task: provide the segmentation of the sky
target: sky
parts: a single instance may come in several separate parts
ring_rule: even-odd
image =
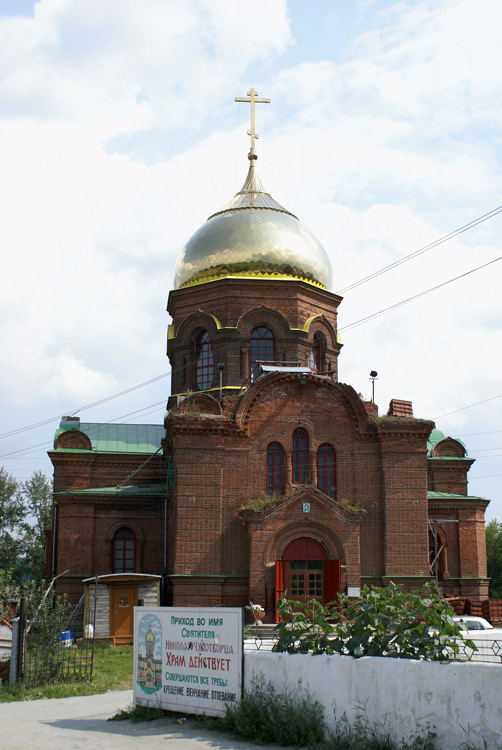
[[[502,97],[501,93],[502,4],[497,0],[352,0],[256,0],[252,3],[219,0],[0,0],[0,239],[4,269],[0,277],[0,464],[23,482],[37,469],[52,475],[47,453],[62,414],[77,414],[83,421],[162,422],[170,386],[166,353],[167,300],[178,255],[191,235],[241,187],[247,173],[249,106],[233,102],[253,87],[272,103],[256,106],[258,170],[265,188],[317,236],[332,261],[335,292],[343,294],[338,321],[344,346],[339,359],[339,378],[370,398],[370,370],[378,371],[374,397],[383,415],[393,397],[413,401],[414,416],[433,419],[444,434],[462,439],[475,462],[469,474],[469,493],[492,499],[486,517],[502,519],[502,212]],[[352,285],[492,212],[490,217],[390,270],[349,290]],[[416,299],[369,320],[362,319],[418,295]]]

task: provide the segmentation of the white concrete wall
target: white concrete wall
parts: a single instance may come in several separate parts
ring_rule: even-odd
[[[389,735],[397,742],[406,741],[416,736],[418,728],[428,725],[438,734],[435,741],[438,750],[457,750],[463,742],[472,742],[474,747],[482,748],[485,739],[488,750],[499,750],[502,746],[502,665],[478,663],[442,663],[376,657],[320,656],[278,654],[264,651],[246,651],[244,658],[244,689],[250,689],[253,677],[263,675],[264,679],[272,683],[276,690],[308,689],[312,697],[325,706],[325,716],[328,723],[333,724],[335,708],[338,719],[345,713],[351,724],[360,712],[360,706],[364,704],[367,718],[374,727]]]

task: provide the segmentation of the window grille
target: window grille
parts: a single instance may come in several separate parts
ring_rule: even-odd
[[[299,428],[294,431],[293,436],[292,472],[292,482],[303,484],[309,482],[309,442],[307,432],[303,428]]]
[[[260,362],[274,361],[274,340],[273,333],[266,327],[261,326],[254,329],[251,336],[250,371],[251,383],[255,380],[258,375]]]
[[[313,340],[311,350],[308,361],[308,367],[314,372],[321,372],[321,360],[322,344],[321,335],[316,333]]]
[[[332,446],[328,444],[324,444],[319,447],[317,457],[317,483],[320,490],[331,497],[336,497],[336,477],[335,452]]]
[[[214,375],[214,366],[213,355],[208,332],[206,331],[201,331],[196,338],[195,347],[195,386],[197,390],[206,390],[211,388]]]
[[[114,573],[126,573],[135,571],[135,563],[136,541],[134,533],[130,529],[122,528],[117,531],[114,537],[113,546]]]
[[[284,494],[284,466],[285,462],[283,446],[277,442],[272,442],[267,449],[267,494],[270,496],[278,496]]]

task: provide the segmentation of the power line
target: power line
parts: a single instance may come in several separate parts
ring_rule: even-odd
[[[502,206],[500,206],[461,227],[417,250],[371,274],[339,290],[338,294],[342,294],[355,288],[420,255],[446,242],[451,239],[502,212]]]
[[[138,389],[144,387],[153,383],[170,375],[172,371],[168,371],[147,381],[141,383],[92,403],[73,410],[68,410],[62,414],[66,414],[71,414],[72,416],[80,412],[102,404]],[[16,429],[6,433],[0,434],[0,439],[13,436],[50,423],[61,418],[62,413],[52,417],[25,427]],[[151,407],[143,407],[147,408]]]
[[[0,458],[7,458],[15,455],[19,453],[24,453],[33,449],[41,447],[46,447],[51,445],[52,441],[49,442],[45,441],[45,442],[31,446],[27,448],[19,449],[15,451],[8,453],[0,455]]]
[[[0,458],[9,458],[17,456],[16,461],[22,457],[16,454],[25,453],[40,447],[48,447],[52,445],[52,441],[45,442],[17,450],[12,452],[0,455]],[[106,424],[111,424],[125,418],[163,404],[166,402],[163,399],[162,401],[125,414],[107,421],[98,423],[99,425]],[[435,417],[432,419],[437,420],[450,415],[491,401],[502,397],[502,394],[495,396]],[[168,373],[154,378],[128,390],[130,391],[165,377]],[[463,436],[482,434],[492,434],[490,432],[486,433],[478,433],[464,434]],[[14,432],[22,432],[33,428],[27,427]],[[147,416],[147,414],[154,413],[156,409],[148,413],[141,416]],[[54,420],[48,420],[39,424],[44,424]],[[113,396],[104,400],[112,400]],[[496,433],[502,431],[490,431]]]
[[[384,314],[385,313],[398,308],[427,294],[452,283],[457,280],[461,279],[498,261],[502,260],[502,256],[501,256],[459,275],[410,297],[383,309],[375,313],[371,314],[338,329],[340,331],[346,331],[376,318]]]
[[[502,430],[492,430],[490,431],[483,432],[469,433],[463,433],[458,435],[459,438],[464,437],[475,436],[479,435],[492,434],[498,434],[502,433]]]
[[[499,257],[457,276],[390,306],[351,323],[338,329],[340,331],[346,331],[370,321],[386,313],[447,285],[486,267],[502,259],[502,256]],[[73,410],[66,410],[72,415],[94,407],[103,404],[141,388],[151,384],[172,374],[173,370],[167,372],[104,398],[78,408]],[[52,417],[33,424],[4,433],[0,434],[0,439],[13,436],[43,426],[61,418],[61,414]],[[502,212],[502,206],[476,221],[480,224],[480,221]],[[465,231],[471,226],[475,225],[474,221],[457,232]],[[400,262],[404,262],[406,258],[386,268],[389,269]],[[2,454],[0,458],[9,456],[14,454]],[[354,286],[363,283],[364,279],[353,285]],[[387,269],[382,269],[377,275],[384,272]],[[45,444],[40,444],[32,447],[38,447]],[[406,257],[411,258],[414,254]],[[136,413],[132,411],[130,414]],[[144,407],[145,409],[151,407]],[[138,412],[143,410],[141,408]]]
[[[352,289],[415,257],[484,221],[502,212],[502,205],[493,210],[434,242],[418,250],[341,290],[339,294]],[[346,331],[363,324],[383,314],[406,304],[453,282],[502,259],[502,256],[449,280],[426,290],[420,293],[338,329],[340,331]],[[97,406],[151,384],[172,374],[172,370],[117,393],[78,408],[65,411],[72,415]],[[0,439],[13,436],[50,423],[63,416],[59,414],[52,417],[30,425],[0,434]]]
[[[498,450],[502,450],[502,446],[496,446],[498,447],[484,449],[480,449],[472,450],[471,453],[479,453],[490,452]]]
[[[165,400],[161,401],[143,408],[104,422],[97,423],[97,427],[105,424],[111,424],[127,417],[141,412],[154,406],[158,406],[165,403]],[[48,447],[52,445],[53,441],[46,441],[46,442],[25,448],[19,449],[10,453],[0,455],[0,458],[8,458],[20,453],[25,453],[36,448],[43,447]],[[86,432],[85,434],[92,433],[92,429]],[[153,380],[159,379],[158,377]]]
[[[497,399],[502,397],[502,394],[480,401],[458,409],[438,416],[433,418],[435,420],[457,413],[461,411],[469,409],[474,407]],[[483,434],[482,432],[477,434]]]

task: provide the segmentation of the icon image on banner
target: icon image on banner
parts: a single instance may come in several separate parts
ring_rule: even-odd
[[[154,615],[146,615],[139,620],[138,632],[139,646],[138,650],[137,679],[137,683],[146,694],[152,694],[160,690],[162,686],[162,654],[161,650],[162,636],[162,628],[159,618]]]

